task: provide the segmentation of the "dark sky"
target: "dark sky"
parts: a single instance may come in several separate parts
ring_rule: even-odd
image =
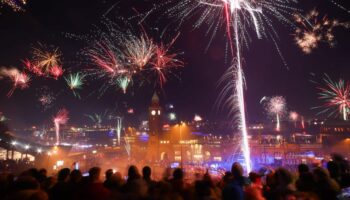
[[[334,31],[337,42],[335,48],[329,48],[327,44],[322,44],[309,55],[303,54],[294,44],[291,27],[285,26],[276,22],[275,26],[280,36],[278,43],[279,47],[288,65],[289,70],[283,64],[273,43],[267,40],[257,40],[252,33],[253,40],[248,49],[244,49],[244,69],[247,82],[246,101],[249,122],[254,122],[267,119],[259,100],[264,96],[279,95],[286,96],[289,110],[295,110],[305,116],[312,117],[317,111],[309,109],[322,103],[317,99],[315,85],[310,82],[311,77],[310,73],[315,73],[319,79],[325,72],[335,79],[342,78],[350,80],[349,56],[350,52],[350,38],[349,30],[339,28]],[[15,13],[5,7],[1,8],[0,23],[0,66],[8,66],[23,67],[20,60],[30,57],[30,47],[38,42],[54,45],[60,48],[63,54],[64,67],[76,72],[81,66],[77,65],[75,61],[77,51],[83,47],[82,43],[64,37],[64,33],[84,34],[89,32],[95,24],[99,24],[101,16],[119,0],[55,0],[29,0],[26,11],[22,13]],[[101,81],[88,80],[88,84],[81,93],[82,99],[76,99],[66,87],[63,79],[58,81],[47,79],[32,77],[32,81],[29,89],[16,91],[11,98],[7,98],[6,94],[10,87],[8,82],[0,79],[0,109],[10,120],[10,126],[28,126],[34,124],[50,123],[51,118],[60,108],[64,107],[70,110],[70,124],[81,124],[88,120],[83,114],[100,113],[107,109],[116,109],[122,113],[126,103],[136,111],[134,119],[138,120],[143,118],[154,90],[152,85],[145,85],[132,88],[132,94],[125,95],[112,87],[100,98],[93,92],[101,86]],[[206,26],[196,30],[192,30],[191,25],[194,21],[190,21],[181,28],[181,34],[174,47],[174,51],[185,52],[181,57],[186,63],[184,68],[177,70],[177,74],[181,79],[171,78],[165,87],[161,97],[163,103],[173,103],[181,119],[189,119],[196,113],[210,119],[226,119],[228,114],[217,110],[214,104],[219,92],[218,81],[230,63],[225,60],[225,47],[224,30],[218,33],[208,51],[204,52],[208,42],[208,38],[205,34]],[[315,8],[323,15],[343,21],[350,21],[350,14],[338,8],[327,0],[310,0],[298,4],[299,8],[308,11]],[[111,18],[118,16],[132,16],[136,10],[141,11],[149,9],[152,5],[152,1],[142,0],[126,0],[121,2],[107,15]],[[47,85],[53,93],[59,94],[53,107],[45,111],[40,107],[37,98],[38,94],[37,89]],[[154,25],[153,21],[146,21],[147,27],[160,27],[166,23]],[[339,0],[345,7],[350,8],[350,4]]]

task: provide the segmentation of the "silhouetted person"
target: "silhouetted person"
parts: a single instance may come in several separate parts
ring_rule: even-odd
[[[105,176],[105,180],[103,184],[105,188],[106,187],[108,189],[112,189],[111,186],[112,188],[111,178],[113,174],[113,170],[112,169],[108,169],[107,171],[106,169]]]
[[[252,173],[249,173],[249,177],[251,184],[245,188],[245,195],[244,199],[247,200],[265,200],[264,196],[263,195],[263,186],[262,182],[261,175],[258,174],[254,172],[250,172]]]
[[[69,186],[68,182],[70,173],[70,169],[66,168],[62,168],[58,173],[57,178],[57,183],[53,186],[49,192],[49,194],[50,200],[55,200],[68,199],[70,194],[69,193]]]
[[[315,188],[315,183],[313,175],[309,170],[309,167],[305,164],[299,164],[298,167],[298,171],[299,175],[298,179],[295,184],[298,191],[305,192],[313,192]]]
[[[185,184],[183,178],[184,178],[184,174],[181,168],[176,168],[173,173],[173,177],[170,181],[170,183],[172,187],[172,191],[173,195],[182,197],[184,199],[191,199],[190,192],[185,188]]]
[[[109,198],[110,197],[110,193],[109,190],[104,187],[100,179],[101,170],[102,169],[98,167],[94,167],[90,169],[89,172],[88,182],[83,186],[81,191],[80,192],[80,199],[89,200],[104,200]]]
[[[146,182],[142,179],[140,174],[136,166],[131,165],[128,170],[128,178],[125,185],[123,186],[122,191],[128,195],[128,198],[134,199],[132,198],[138,198],[143,197],[147,195],[148,188]]]
[[[225,200],[234,199],[239,200],[243,200],[244,196],[243,195],[243,187],[248,184],[247,183],[246,179],[243,176],[243,169],[241,165],[237,162],[234,162],[231,168],[232,178],[227,185],[223,188],[222,195],[222,199]]]
[[[339,194],[340,190],[340,188],[336,181],[330,177],[328,173],[325,169],[321,168],[315,168],[313,172],[316,184],[315,185],[315,193],[319,196],[320,200],[326,200],[337,199],[337,195]]]

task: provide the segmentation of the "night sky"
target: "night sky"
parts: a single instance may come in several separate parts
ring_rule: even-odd
[[[264,96],[281,95],[286,98],[289,110],[294,110],[307,117],[313,117],[318,111],[310,109],[321,104],[317,97],[315,86],[309,79],[315,79],[309,73],[315,73],[317,79],[321,79],[324,72],[336,80],[340,78],[350,80],[350,68],[349,64],[350,46],[349,29],[337,28],[334,33],[337,43],[334,48],[330,48],[327,44],[323,43],[309,55],[305,55],[294,43],[291,27],[276,22],[275,26],[280,36],[278,43],[280,49],[288,65],[285,66],[272,42],[268,40],[258,40],[252,31],[252,42],[249,47],[244,49],[244,69],[247,82],[246,99],[248,121],[252,123],[266,120],[266,114],[259,101]],[[59,0],[55,1],[45,0],[29,0],[25,12],[14,12],[6,7],[1,8],[0,23],[0,66],[23,68],[21,60],[30,57],[31,46],[41,42],[59,47],[63,54],[63,67],[75,71],[82,67],[75,62],[77,53],[85,44],[81,41],[77,41],[64,37],[65,33],[86,34],[92,29],[94,24],[100,24],[102,15],[119,0]],[[89,121],[84,114],[100,113],[108,109],[121,113],[125,112],[126,108],[131,107],[135,109],[134,117],[135,121],[145,118],[147,109],[154,90],[152,84],[145,84],[141,86],[134,86],[126,96],[112,86],[100,99],[96,90],[101,86],[102,81],[88,79],[88,84],[81,93],[82,99],[77,99],[66,86],[62,78],[58,81],[51,79],[33,77],[29,88],[24,90],[16,90],[12,97],[7,99],[6,95],[11,86],[8,81],[0,80],[0,112],[10,119],[9,123],[11,127],[50,124],[52,117],[60,108],[65,107],[70,111],[70,124],[81,124]],[[219,31],[207,52],[205,51],[209,38],[205,34],[206,26],[193,30],[191,26],[193,21],[189,20],[181,29],[181,34],[173,48],[176,52],[185,52],[180,57],[185,61],[185,67],[175,71],[179,79],[172,75],[164,88],[161,96],[162,104],[173,103],[181,119],[190,119],[197,113],[208,119],[227,119],[227,113],[219,110],[214,105],[219,93],[218,81],[230,63],[229,59],[225,59],[225,45],[224,30]],[[300,9],[307,11],[316,8],[323,15],[343,21],[350,21],[350,14],[338,8],[328,0],[310,0],[297,4]],[[152,1],[142,0],[126,0],[120,2],[108,13],[108,17],[112,19],[116,16],[130,16],[135,14],[135,10],[142,12],[152,7]],[[52,92],[59,94],[53,107],[45,111],[40,106],[38,100],[38,88],[48,86]],[[145,22],[146,28],[153,27],[163,28],[166,24],[166,20],[161,20],[160,24],[156,24],[152,17]],[[350,8],[350,3],[343,0],[338,1],[345,7]]]

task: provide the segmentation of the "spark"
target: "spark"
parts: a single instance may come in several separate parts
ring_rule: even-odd
[[[318,47],[320,43],[326,43],[331,47],[335,47],[335,42],[334,29],[338,27],[349,28],[349,23],[341,23],[337,20],[333,19],[329,19],[325,16],[321,18],[318,10],[312,10],[305,16],[299,14],[295,14],[294,17],[295,22],[298,27],[295,30],[294,39],[299,48],[306,54],[310,54],[312,51]]]
[[[60,125],[66,124],[69,119],[68,114],[69,114],[68,110],[64,109],[60,109],[62,110],[59,110],[55,117],[53,117],[53,121],[55,126],[56,140],[56,145],[59,145],[60,143]]]
[[[28,87],[29,85],[30,77],[24,72],[19,71],[17,68],[0,68],[0,78],[3,77],[9,78],[12,83],[12,87],[8,93],[7,94],[8,97],[11,97],[14,91],[18,88],[19,88],[22,90]]]
[[[324,100],[324,104],[320,107],[324,109],[318,114],[325,113],[329,112],[328,117],[329,117],[336,114],[336,113],[340,113],[344,121],[348,120],[348,118],[350,110],[350,86],[349,82],[346,82],[342,79],[340,79],[336,82],[331,79],[327,74],[323,80],[324,80],[325,86],[320,86],[316,88],[319,90],[318,96],[319,94],[319,99]]]
[[[282,96],[273,96],[275,97],[271,97],[267,103],[266,109],[269,114],[271,115],[275,115],[276,117],[276,131],[280,131],[280,121],[284,114],[285,114],[286,108],[286,101],[284,97]]]

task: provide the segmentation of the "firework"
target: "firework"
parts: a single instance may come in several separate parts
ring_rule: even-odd
[[[55,95],[50,91],[48,87],[44,86],[38,90],[38,101],[43,109],[45,111],[53,106],[53,104],[56,99]]]
[[[171,69],[183,66],[183,62],[176,58],[178,54],[169,52],[178,35],[170,43],[165,45],[162,41],[158,46],[145,32],[136,35],[130,28],[120,32],[121,28],[116,26],[114,23],[107,20],[103,22],[108,31],[105,31],[101,29],[96,30],[98,36],[90,36],[88,40],[89,46],[83,49],[82,53],[89,63],[93,63],[97,68],[89,69],[90,74],[98,78],[105,79],[107,80],[106,87],[102,87],[102,91],[108,87],[115,85],[120,88],[125,93],[130,84],[138,80],[142,83],[155,80],[156,85],[160,84],[161,89],[166,79],[166,74],[170,72]]]
[[[166,45],[162,43],[161,44],[156,46],[155,49],[154,54],[154,58],[151,63],[152,65],[152,70],[155,71],[155,72],[158,77],[158,84],[159,82],[161,89],[163,85],[167,80],[165,75],[170,69],[175,68],[183,67],[184,65],[183,61],[177,59],[178,54],[174,53],[169,53],[170,48],[171,48],[178,36],[176,36],[170,43]]]
[[[245,113],[244,90],[245,85],[241,60],[241,48],[242,44],[247,45],[250,40],[248,28],[252,28],[256,34],[258,38],[266,37],[272,39],[276,46],[275,38],[278,36],[272,24],[272,17],[284,23],[290,23],[286,16],[293,11],[297,11],[290,4],[297,1],[287,0],[267,0],[263,1],[247,0],[185,0],[181,1],[169,0],[164,4],[171,8],[166,11],[166,15],[178,19],[180,22],[179,27],[187,19],[199,15],[198,19],[194,24],[194,28],[197,28],[204,24],[209,25],[208,32],[213,32],[212,36],[209,41],[209,45],[220,27],[225,27],[229,46],[232,54],[235,58],[234,65],[227,70],[227,74],[222,78],[228,80],[228,84],[232,84],[232,86],[225,86],[221,94],[228,94],[229,96],[226,101],[230,106],[230,112],[237,111],[239,124],[242,134],[242,146],[247,172],[251,171],[250,154]],[[278,47],[277,50],[280,54]]]
[[[1,0],[0,4],[3,4],[8,6],[12,8],[13,11],[18,12],[22,12],[26,10],[24,8],[27,3],[27,1],[25,0]]]
[[[116,131],[117,135],[118,144],[120,145],[121,139],[122,122],[122,118],[121,117],[117,117]]]
[[[336,114],[336,113],[340,113],[343,119],[344,120],[348,120],[348,118],[350,110],[350,84],[341,79],[340,78],[338,82],[333,81],[327,74],[324,79],[325,86],[320,86],[316,88],[319,90],[318,96],[319,94],[319,99],[324,100],[324,104],[320,107],[324,109],[318,114],[323,113],[329,113],[328,116],[329,117]]]
[[[292,110],[289,114],[289,119],[294,122],[294,125],[296,129],[296,123],[299,117],[299,114],[297,112],[293,111]]]
[[[276,116],[276,131],[280,131],[280,121],[284,114],[285,114],[286,108],[286,101],[284,97],[280,96],[273,96],[275,97],[271,97],[268,102],[266,108],[267,112],[271,115]]]
[[[295,31],[294,36],[295,41],[298,46],[304,53],[309,54],[318,47],[320,43],[327,43],[331,47],[335,47],[335,38],[333,33],[335,28],[339,27],[348,28],[350,24],[346,23],[340,23],[339,21],[335,20],[328,19],[327,17],[320,17],[319,11],[313,10],[304,16],[297,14],[294,16],[295,22],[298,26]]]
[[[68,117],[68,110],[64,109],[60,109],[62,110],[59,110],[55,117],[54,116],[53,121],[55,126],[56,138],[56,145],[59,145],[60,143],[60,125],[66,124],[69,118]]]
[[[0,122],[4,122],[8,120],[2,112],[0,112]]]
[[[143,35],[139,36],[141,37],[130,37],[125,43],[125,48],[123,52],[125,58],[132,66],[136,66],[139,70],[142,70],[150,61],[154,54],[155,45],[153,43],[147,36]]]
[[[8,97],[12,96],[12,95],[15,90],[15,89],[19,88],[23,90],[23,89],[27,88],[30,80],[30,77],[24,72],[19,71],[17,68],[0,68],[0,78],[3,77],[9,78],[12,83],[12,87],[10,91],[9,91],[7,95]]]
[[[98,114],[97,113],[90,115],[85,115],[90,119],[91,119],[95,126],[99,128],[100,128],[103,121],[103,119],[105,115],[106,114]]]
[[[26,69],[38,76],[53,77],[54,79],[58,79],[61,75],[62,76],[64,71],[62,67],[61,60],[61,54],[58,48],[50,47],[48,47],[44,45],[39,43],[38,47],[33,47],[32,50],[32,59],[28,59],[23,62],[26,67]]]
[[[70,89],[72,90],[75,96],[80,97],[76,90],[81,89],[83,89],[82,88],[84,84],[84,79],[85,75],[81,73],[77,72],[79,73],[71,74],[70,73],[68,77],[64,77],[65,80]]]
[[[121,90],[122,88],[123,93],[125,94],[131,80],[128,76],[121,76],[119,77],[118,77],[117,81],[117,85],[118,85]]]

